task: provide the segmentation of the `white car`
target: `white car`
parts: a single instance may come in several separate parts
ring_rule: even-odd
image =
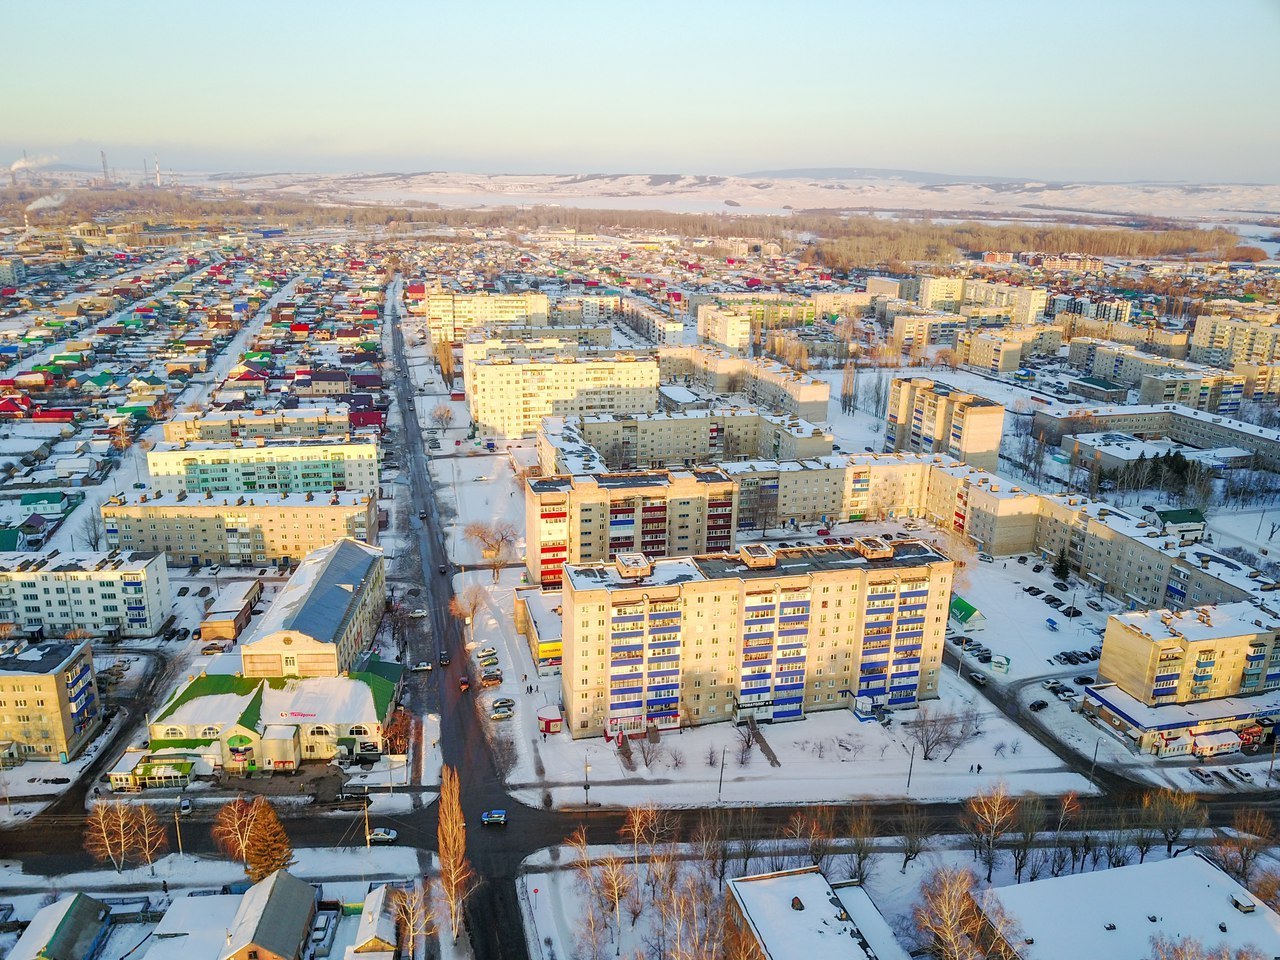
[[[496,648],[489,646],[477,651],[475,655],[478,660],[496,656],[497,652]]]
[[[370,831],[368,835],[368,839],[370,843],[382,843],[386,844],[395,843],[398,837],[397,831],[393,829],[379,827]]]
[[[427,617],[427,610],[419,608],[412,611],[409,616],[414,619],[419,619]]]
[[[428,661],[419,661],[411,668],[411,672],[431,672],[433,669],[433,664]]]

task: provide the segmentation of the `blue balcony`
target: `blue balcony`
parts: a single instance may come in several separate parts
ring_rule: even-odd
[[[610,712],[614,712],[624,710],[636,710],[642,707],[642,700],[636,699],[637,700],[615,703],[611,703],[609,708]]]
[[[641,615],[636,615],[618,616],[611,618],[611,624],[615,626],[619,624],[634,623],[643,622],[645,616]]]

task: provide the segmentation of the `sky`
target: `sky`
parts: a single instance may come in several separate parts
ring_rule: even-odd
[[[715,174],[812,167],[877,167],[1052,180],[1280,181],[1280,69],[1280,0],[1205,3],[1200,0],[811,0],[807,3],[701,0],[461,2],[378,0],[221,0],[216,4],[147,0],[44,1],[6,6],[0,87],[8,93],[0,133],[0,158],[43,155],[96,168],[102,148],[116,168],[138,169],[157,152],[164,167],[182,171],[267,171],[668,172]]]

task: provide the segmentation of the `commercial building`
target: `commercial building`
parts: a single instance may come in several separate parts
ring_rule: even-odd
[[[146,453],[152,490],[160,494],[242,493],[330,493],[336,491],[356,491],[376,497],[379,491],[379,445],[375,438],[322,437],[313,439],[268,440],[259,437],[247,442],[163,442]]]
[[[1136,958],[1153,956],[1153,941],[1171,942],[1177,950],[1196,944],[1221,956],[1280,956],[1280,917],[1257,897],[1196,852],[1175,857],[991,888],[976,895],[977,906],[987,919],[982,955],[1020,960],[1075,960],[1079,958]]]
[[[29,645],[25,640],[9,640],[0,645],[0,766],[8,767],[29,760],[68,762],[78,756],[100,729],[102,710],[98,695],[91,642],[87,640],[43,642]]]
[[[398,683],[378,670],[355,671],[343,676],[279,679],[201,672],[179,687],[149,723],[150,744],[146,753],[137,756],[150,760],[182,761],[188,773],[194,765],[212,772],[225,770],[234,775],[296,771],[304,761],[329,762],[340,757],[376,757],[383,752],[383,730],[395,705]],[[120,770],[121,779],[127,782],[131,774]]]
[[[181,412],[163,424],[164,439],[169,442],[217,441],[222,442],[298,437],[347,436],[351,429],[349,413],[344,404],[331,407],[304,407],[276,410]]]
[[[183,494],[154,496],[144,493],[135,499],[118,496],[110,498],[101,507],[107,544],[116,549],[165,551],[170,564],[221,564],[244,565],[297,560],[346,536],[375,545],[377,533],[377,499],[364,494],[345,492],[321,496],[298,494],[254,497],[205,495],[198,498]]]
[[[436,290],[427,294],[419,311],[425,313],[430,342],[435,343],[460,341],[472,330],[482,327],[495,328],[517,325],[546,325],[549,315],[549,300],[545,294],[534,292],[499,294],[465,294],[452,291]]]
[[[998,403],[926,378],[895,378],[891,387],[886,420],[885,450],[948,454],[981,469],[994,470],[998,468],[1000,443],[1003,435],[1004,407]]]
[[[922,542],[865,538],[852,545],[773,549],[755,544],[740,547],[738,553],[651,561],[639,554],[619,555],[613,564],[566,565],[562,593],[563,625],[562,701],[573,737],[628,734],[722,721],[801,719],[808,711],[907,707],[937,696],[943,634],[954,562]]]
[[[617,554],[639,552],[652,558],[728,551],[734,548],[737,497],[735,482],[719,469],[708,468],[691,471],[615,473],[534,478],[526,481],[526,564],[531,580],[548,586],[560,583],[563,565],[612,560]]]
[[[716,347],[738,355],[750,355],[752,341],[752,322],[750,317],[730,310],[715,304],[703,304],[697,308],[697,333],[700,340]]]
[[[346,538],[308,554],[273,601],[240,651],[245,677],[331,677],[348,673],[375,634],[386,606],[383,550]]]
[[[157,633],[171,612],[170,586],[164,554],[133,549],[127,544],[123,550],[83,552],[0,553],[0,621],[12,624],[18,633],[33,636],[62,636],[74,630],[117,637],[148,637]]]
[[[471,417],[480,433],[488,436],[514,438],[534,435],[543,417],[619,413],[651,413],[658,409],[659,368],[657,358],[620,355],[610,358],[573,357],[481,360],[472,365],[467,391]]]
[[[1032,421],[1032,433],[1051,445],[1060,445],[1064,437],[1084,433],[1110,432],[1128,434],[1143,439],[1166,439],[1200,449],[1225,448],[1242,448],[1254,451],[1258,465],[1271,469],[1280,469],[1280,431],[1174,404],[1099,406],[1037,410]]]
[[[825,456],[832,452],[833,438],[829,432],[797,417],[770,416],[752,408],[717,408],[669,413],[558,418],[547,418],[540,426],[538,437],[539,458],[543,474],[600,472],[604,470],[584,468],[589,461],[603,463],[608,470],[675,468],[747,459],[791,460]]]

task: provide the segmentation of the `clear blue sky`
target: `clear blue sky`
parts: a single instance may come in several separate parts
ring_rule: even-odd
[[[44,153],[93,166],[104,146],[117,169],[137,168],[157,150],[165,166],[188,170],[457,170],[495,172],[731,172],[797,167],[861,166],[1060,179],[1280,180],[1280,1],[1215,2],[1183,0],[931,0],[796,2],[624,0],[453,3],[382,0],[222,0],[214,4],[169,0],[40,0],[6,5],[0,86],[7,94],[0,139],[0,158]]]

